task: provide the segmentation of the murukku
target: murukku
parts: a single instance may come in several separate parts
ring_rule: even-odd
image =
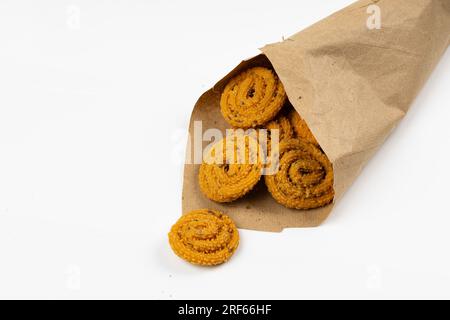
[[[205,196],[214,201],[222,203],[231,202],[240,198],[252,190],[261,178],[261,171],[262,166],[260,157],[261,153],[260,147],[258,141],[249,135],[232,135],[227,137],[215,144],[209,149],[199,170],[199,181],[200,189]]]
[[[291,124],[289,119],[283,115],[279,115],[277,118],[271,121],[263,128],[267,130],[266,140],[260,139],[261,146],[266,148],[263,149],[266,150],[266,168],[271,166],[275,157],[278,158],[278,154],[272,154],[272,145],[276,143],[279,144],[279,142],[288,139],[294,138],[294,132]],[[274,130],[278,130],[278,139],[273,139],[274,135]],[[266,141],[266,145],[263,144],[263,141]]]
[[[213,266],[221,264],[229,260],[236,250],[239,244],[239,233],[233,221],[226,215],[218,211],[203,209],[193,211],[181,217],[171,229],[168,236],[170,245],[175,254],[187,261],[194,264],[208,266]]]
[[[289,208],[302,209],[311,209],[324,206],[332,202],[334,197],[334,191],[333,187],[334,179],[334,175],[332,165],[326,155],[314,144],[298,139],[285,140],[280,142],[280,150],[279,169],[276,174],[265,176],[265,181],[269,191],[275,200],[281,204]]]
[[[279,141],[290,139],[294,137],[294,133],[293,128],[289,119],[284,116],[279,116],[274,120],[270,121],[265,127],[268,131],[269,137],[270,137],[271,130],[279,130]]]
[[[304,140],[312,143],[316,145],[319,145],[316,139],[309,128],[304,119],[294,110],[292,110],[289,114],[289,119],[293,128],[296,138]]]
[[[232,126],[238,128],[249,128],[264,125],[275,117],[283,106],[286,100],[286,94],[283,85],[276,74],[272,70],[262,67],[254,67],[243,72],[230,80],[226,86],[221,96],[220,104],[222,114],[227,122]]]

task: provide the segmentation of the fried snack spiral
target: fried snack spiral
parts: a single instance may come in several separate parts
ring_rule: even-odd
[[[274,120],[270,121],[265,127],[268,131],[270,135],[270,130],[279,130],[279,141],[290,139],[294,137],[294,133],[293,128],[289,119],[284,116],[279,116]]]
[[[332,202],[334,195],[334,191],[333,187],[334,177],[332,165],[325,154],[314,144],[298,139],[291,139],[280,142],[280,162],[279,170],[275,175],[265,176],[265,181],[269,191],[275,200],[281,204],[289,208],[300,209],[311,209],[324,206]]]
[[[239,244],[239,233],[233,221],[226,215],[218,211],[203,209],[193,211],[181,217],[171,229],[168,236],[170,245],[175,254],[181,258],[191,263],[199,265],[210,266],[218,265],[227,261],[233,254],[236,250]]]
[[[220,102],[221,110],[222,114],[227,122],[232,126],[238,128],[249,128],[263,125],[274,118],[283,106],[286,99],[286,94],[283,85],[276,75],[272,70],[262,67],[254,67],[243,72],[230,80],[223,91]]]
[[[200,189],[205,196],[211,200],[222,203],[231,202],[240,198],[253,189],[260,179],[262,166],[260,159],[260,146],[256,139],[248,135],[229,136],[215,144],[208,153],[199,169],[199,181]]]
[[[294,131],[296,139],[297,138],[307,141],[316,145],[319,145],[316,139],[310,130],[308,126],[302,117],[294,110],[292,110],[289,114],[288,116]]]
[[[288,118],[282,115],[280,115],[275,119],[269,122],[265,127],[267,130],[266,150],[266,154],[268,162],[266,167],[270,167],[270,166],[278,155],[279,154],[272,154],[272,144],[281,142],[281,141],[289,139],[294,138],[294,133],[293,128]],[[273,130],[278,130],[278,141],[273,141],[272,136],[273,138]]]

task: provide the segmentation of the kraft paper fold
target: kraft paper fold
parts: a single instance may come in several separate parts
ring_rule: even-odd
[[[268,45],[261,49],[262,54],[240,64],[212,88],[203,94],[193,109],[189,134],[194,135],[193,121],[203,121],[203,130],[210,128],[229,129],[221,114],[219,103],[222,90],[229,79],[246,68],[257,65],[272,66],[284,84],[290,102],[305,120],[334,166],[336,203],[351,185],[368,161],[383,143],[398,123],[404,116],[450,43],[450,0],[381,0],[377,1],[361,0],[281,42]],[[231,204],[219,204],[206,199],[198,188],[198,165],[186,164],[184,174],[183,213],[200,208],[217,209],[228,213],[240,228],[267,231],[279,231],[287,227],[312,227],[320,225],[332,211],[334,204],[323,208],[305,211],[288,209],[274,201],[262,181],[251,194]],[[381,10],[381,29],[369,29],[366,23],[371,14],[366,9],[375,3]]]

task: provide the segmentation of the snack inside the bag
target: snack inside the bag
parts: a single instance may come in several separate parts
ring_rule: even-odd
[[[269,191],[276,201],[289,208],[298,209],[313,209],[327,205],[333,200],[334,196],[333,182],[334,180],[332,164],[321,150],[316,145],[304,140],[296,139],[285,140],[280,142],[280,166],[277,174],[265,176],[265,181]]]
[[[302,210],[314,209],[328,205],[333,201],[335,193],[333,188],[334,174],[332,165],[309,128],[306,122],[288,101],[281,82],[273,70],[263,67],[254,67],[247,69],[235,76],[226,84],[221,96],[220,104],[221,112],[227,122],[235,127],[244,128],[255,127],[260,134],[265,128],[267,134],[266,139],[259,139],[262,149],[258,148],[258,161],[264,155],[267,160],[264,164],[258,163],[230,164],[229,151],[249,151],[248,144],[230,143],[223,143],[227,140],[235,138],[227,137],[216,145],[209,154],[223,162],[217,163],[203,163],[199,170],[199,177],[200,189],[205,196],[211,200],[222,203],[231,202],[243,197],[249,193],[256,185],[260,179],[262,170],[277,162],[279,170],[265,176],[265,183],[269,192],[278,203],[288,208]],[[273,141],[273,130],[277,130],[278,141]],[[278,143],[277,151],[271,149],[272,143]],[[266,141],[267,145],[263,145],[262,141]],[[263,154],[259,151],[266,150]]]
[[[274,71],[263,67],[253,67],[241,73],[229,81],[224,90],[221,97],[220,104],[222,114],[226,121],[232,126],[238,128],[247,128],[260,126],[265,124],[274,118],[284,105],[286,98],[286,94],[283,85]]]
[[[260,153],[258,141],[250,135],[235,134],[227,137],[212,145],[208,151],[202,165],[200,166],[198,179],[202,193],[208,198],[214,201],[223,203],[227,202],[231,202],[242,197],[252,190],[261,178],[261,171],[262,165],[260,159]]]

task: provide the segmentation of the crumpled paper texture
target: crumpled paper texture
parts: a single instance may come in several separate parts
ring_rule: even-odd
[[[450,0],[361,0],[281,42],[268,45],[261,49],[262,54],[241,63],[211,89],[204,93],[195,105],[192,115],[190,129],[192,135],[194,121],[203,121],[203,129],[216,128],[223,130],[228,127],[220,113],[219,101],[222,89],[230,78],[246,68],[257,65],[273,66],[284,85],[290,102],[305,120],[334,166],[336,195],[335,202],[339,200],[354,181],[368,161],[383,143],[398,123],[403,118],[450,43]],[[320,225],[332,211],[334,204],[318,209],[305,211],[288,209],[275,202],[267,191],[262,181],[249,196],[230,204],[219,204],[206,199],[199,190],[197,178],[199,165],[186,164],[184,174],[183,213],[200,208],[209,208],[223,211],[231,216],[239,228],[267,231],[280,231],[288,227],[312,227]],[[375,3],[381,10],[381,29],[369,29],[366,23],[369,16],[366,8]]]

